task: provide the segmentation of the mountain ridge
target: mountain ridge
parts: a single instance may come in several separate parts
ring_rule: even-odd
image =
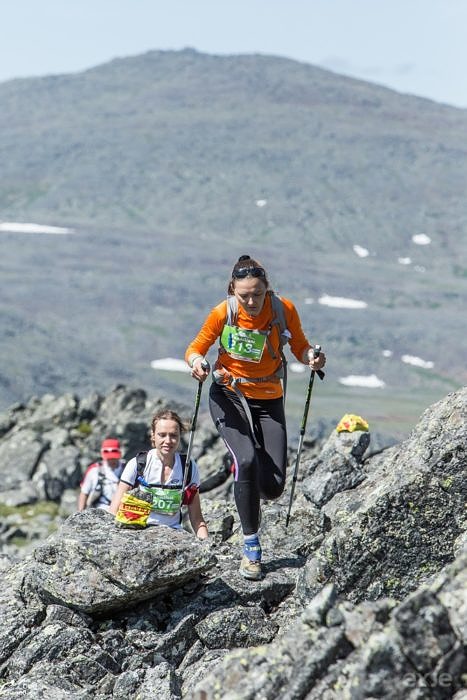
[[[121,169],[130,186],[139,181],[132,169],[145,162],[154,167],[154,158],[173,159],[171,169],[165,169],[155,182],[160,186],[169,178],[171,189],[183,189],[191,175],[198,187],[198,195],[203,193],[203,181],[209,180],[211,194],[215,188],[214,175],[222,176],[216,156],[220,148],[232,170],[235,151],[265,177],[275,162],[291,167],[285,200],[293,201],[300,189],[306,189],[307,181],[292,180],[308,174],[300,158],[303,145],[318,158],[320,169],[311,173],[319,186],[318,175],[334,182],[334,188],[349,187],[349,171],[368,187],[369,183],[358,164],[341,163],[336,145],[359,138],[358,151],[363,153],[362,166],[372,164],[372,144],[362,137],[359,114],[350,114],[354,124],[348,134],[349,114],[345,123],[339,122],[339,113],[332,114],[336,107],[364,111],[368,129],[377,127],[373,120],[391,121],[390,138],[375,131],[375,138],[382,138],[388,160],[396,147],[401,150],[400,157],[412,159],[417,147],[408,137],[420,139],[422,130],[430,129],[429,140],[434,139],[435,117],[445,119],[438,127],[444,148],[458,146],[459,139],[445,128],[460,125],[467,136],[467,114],[460,110],[400,95],[387,89],[329,73],[324,70],[285,59],[268,60],[261,57],[215,58],[191,52],[157,52],[130,59],[119,59],[79,74],[32,80],[23,85],[26,95],[13,91],[14,100],[7,101],[0,123],[8,134],[8,120],[14,121],[16,134],[21,135],[22,121],[14,111],[9,114],[8,105],[21,109],[23,124],[34,125],[43,111],[48,120],[40,133],[46,152],[37,152],[38,166],[48,155],[52,157],[51,167],[69,165],[70,184],[74,185],[72,167],[81,161],[83,167],[91,166],[95,176],[89,183],[88,194],[97,176],[101,198],[106,176],[113,177],[114,188],[124,188],[126,212],[119,211],[122,223],[137,227],[145,213],[134,192],[129,192],[116,176]],[[266,117],[271,122],[273,117],[282,120],[273,125],[272,133],[257,141],[246,138],[253,133],[257,137]],[[253,97],[256,111],[267,105],[267,114],[238,115],[238,109]],[[284,135],[289,129],[306,128],[299,142],[284,143]],[[303,112],[281,114],[282,105],[296,106],[295,100],[305,103]],[[56,203],[42,180],[45,199],[39,184],[37,201]],[[128,160],[116,162],[116,172],[110,170],[113,146],[121,150],[119,154]],[[8,217],[24,212],[24,202],[20,211],[9,208],[0,199],[0,204]],[[324,167],[331,157],[338,160],[338,165],[327,175]],[[88,164],[85,160],[91,149],[95,155],[106,159]],[[414,118],[414,105],[421,108],[416,116],[418,123],[402,122],[404,116]],[[189,129],[185,136],[170,129],[171,124]],[[347,216],[358,214],[358,207],[348,206],[343,208]],[[184,123],[184,110],[193,110],[189,124]],[[51,133],[58,125],[62,131],[60,142]],[[72,207],[63,209],[67,221],[72,220]],[[204,146],[210,147],[209,160],[199,150]],[[225,143],[238,131],[238,143]],[[216,98],[226,114],[216,112]],[[322,109],[320,118],[309,108]],[[62,191],[64,186],[59,180],[54,186]],[[161,138],[150,130],[162,129]],[[114,218],[102,223],[119,224]],[[85,224],[97,224],[95,216]],[[331,129],[325,122],[333,116]],[[21,100],[26,99],[29,109],[23,107]],[[204,167],[201,175],[195,165]],[[28,150],[29,158],[33,152],[31,144]],[[78,131],[89,126],[89,132]],[[144,172],[143,180],[152,174]],[[201,106],[203,114],[195,114]],[[355,199],[355,192],[346,197]],[[412,110],[404,113],[410,104]]]
[[[263,261],[278,292],[294,300],[312,342],[319,341],[329,354],[329,380],[336,383],[343,374],[378,374],[388,386],[444,392],[466,381],[461,318],[467,297],[466,183],[467,176],[467,112],[286,59],[261,56],[217,57],[186,50],[121,58],[77,74],[28,79],[0,84],[0,149],[5,155],[0,173],[0,219],[71,226],[77,233],[67,237],[41,237],[2,233],[3,250],[0,314],[2,320],[0,398],[9,403],[34,393],[107,388],[114,381],[158,383],[148,364],[160,356],[180,357],[210,308],[225,295],[229,272],[238,255],[247,252]],[[368,309],[343,312],[317,303],[324,294],[364,300]],[[433,372],[403,366],[399,358],[405,353],[436,362]],[[415,234],[427,236],[429,245],[414,244]],[[357,244],[369,254],[364,260],[352,251]],[[382,355],[388,348],[395,353],[392,361]]]

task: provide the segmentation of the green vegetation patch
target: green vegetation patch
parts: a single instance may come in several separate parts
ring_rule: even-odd
[[[12,515],[17,515],[23,520],[29,520],[41,515],[46,514],[54,517],[58,515],[59,507],[57,503],[49,501],[40,501],[32,504],[17,506],[9,506],[0,502],[0,517],[6,517]]]

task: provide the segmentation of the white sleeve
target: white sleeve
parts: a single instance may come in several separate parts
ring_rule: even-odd
[[[119,480],[123,482],[133,487],[134,487],[136,481],[137,475],[137,463],[136,458],[131,458],[125,466],[125,467]]]
[[[87,495],[89,495],[97,485],[98,478],[97,480],[99,470],[98,467],[94,467],[86,474],[81,485],[81,492]]]

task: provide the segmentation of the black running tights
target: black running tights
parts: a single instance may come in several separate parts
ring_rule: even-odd
[[[212,418],[220,435],[223,439],[233,458],[235,468],[234,477],[234,496],[244,535],[252,534],[258,531],[260,498],[271,500],[278,498],[284,490],[286,474],[287,450],[287,440],[283,398],[263,400],[246,399],[252,416],[256,439],[260,447],[255,447],[248,420],[243,405],[236,393],[231,390],[213,383],[210,390],[209,406]]]

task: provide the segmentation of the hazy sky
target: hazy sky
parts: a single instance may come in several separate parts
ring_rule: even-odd
[[[0,0],[0,82],[12,78],[81,71],[114,58],[138,54],[153,49],[177,49],[191,47],[203,52],[217,54],[258,53],[285,56],[390,87],[400,91],[467,108],[467,0],[168,0],[164,2],[157,0]]]

